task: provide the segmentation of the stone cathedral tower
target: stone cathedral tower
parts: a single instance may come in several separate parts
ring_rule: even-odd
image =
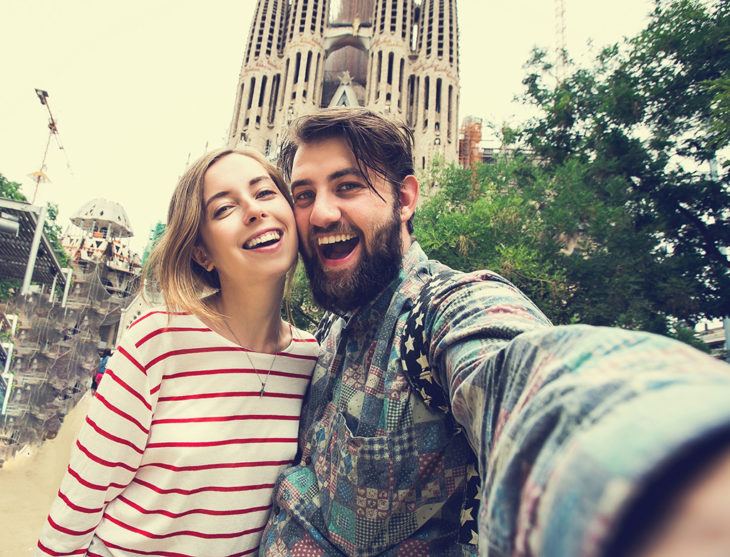
[[[228,142],[230,146],[249,143],[271,157],[277,152],[281,138],[293,118],[327,106],[367,106],[377,111],[393,114],[407,122],[415,133],[415,164],[417,169],[425,168],[437,155],[449,162],[457,161],[459,84],[458,69],[458,32],[456,0],[258,0],[242,64]]]

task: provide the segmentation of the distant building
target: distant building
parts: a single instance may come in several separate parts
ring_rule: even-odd
[[[730,324],[730,320],[727,319],[723,320],[716,320],[710,323],[706,321],[702,327],[695,331],[697,337],[705,343],[710,349],[712,355],[719,359],[728,360],[727,333],[726,327]]]
[[[482,162],[482,150],[480,145],[482,140],[482,119],[474,117],[466,117],[462,122],[459,134],[459,164],[464,168],[474,166]]]
[[[294,118],[328,106],[367,106],[379,112],[392,114],[407,122],[415,132],[415,166],[423,170],[436,157],[456,163],[458,151],[459,72],[457,0],[258,0],[242,65],[228,141],[229,145],[250,144],[271,157],[275,156],[288,125]]]
[[[0,314],[6,315],[2,329],[10,331],[8,351],[13,353],[3,378],[2,412],[0,416],[0,463],[26,444],[33,444],[55,435],[66,413],[86,391],[97,368],[101,354],[114,348],[122,315],[132,300],[140,270],[140,259],[125,243],[133,234],[128,217],[121,205],[104,199],[95,199],[84,205],[70,218],[75,227],[60,238],[64,249],[71,259],[71,279],[63,283],[63,288],[34,285],[26,295],[17,294],[0,305]]]

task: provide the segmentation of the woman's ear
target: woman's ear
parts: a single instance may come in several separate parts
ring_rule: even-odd
[[[204,269],[209,272],[214,269],[214,265],[209,259],[207,253],[203,247],[197,244],[193,249],[192,256],[193,260],[197,263]]]

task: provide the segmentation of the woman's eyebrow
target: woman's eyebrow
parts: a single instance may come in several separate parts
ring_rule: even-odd
[[[223,190],[211,196],[204,204],[204,209],[207,209],[210,203],[219,198],[224,197],[230,194],[232,190]],[[252,178],[249,182],[249,188],[253,187],[262,181],[269,180],[274,181],[269,175],[262,175]]]

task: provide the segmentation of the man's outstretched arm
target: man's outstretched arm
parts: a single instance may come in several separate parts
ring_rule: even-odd
[[[429,356],[439,363],[442,383],[449,389],[454,416],[463,424],[480,460],[483,495],[480,513],[480,551],[486,555],[536,554],[548,557],[599,556],[647,480],[686,446],[730,425],[730,367],[679,342],[655,335],[587,326],[533,327],[509,339],[507,334],[499,338],[499,307],[467,308],[463,296],[452,292],[435,301],[428,319],[432,341]],[[505,308],[523,303],[516,296]]]

